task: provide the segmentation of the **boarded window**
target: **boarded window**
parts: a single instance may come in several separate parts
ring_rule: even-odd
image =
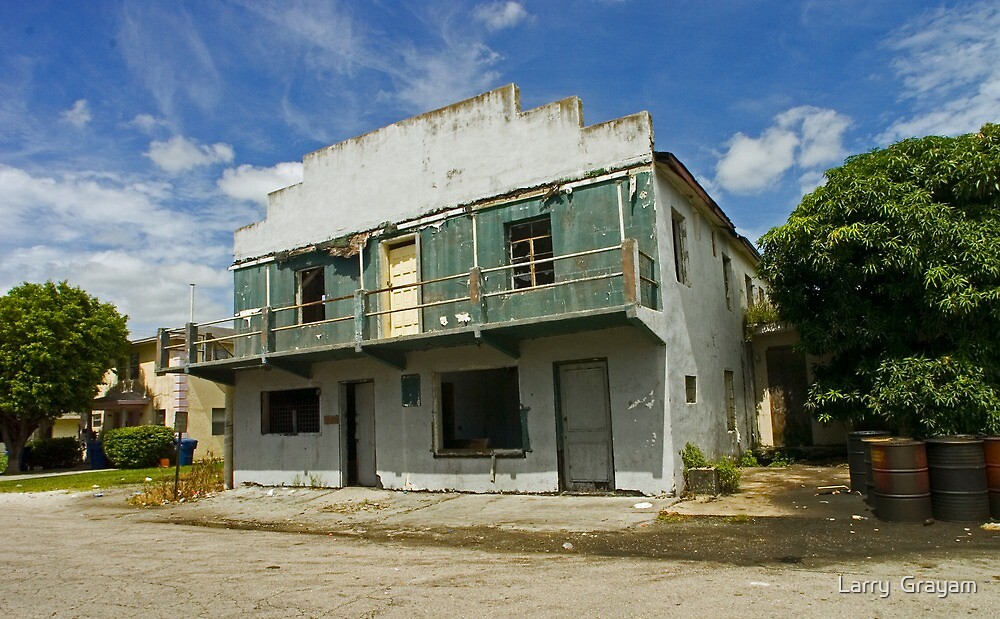
[[[697,381],[696,376],[690,375],[685,375],[685,383],[686,403],[697,403]]]
[[[689,284],[688,275],[688,266],[687,235],[685,218],[675,211],[672,211],[672,230],[673,252],[675,271],[675,275],[678,282],[685,284]]]
[[[297,272],[297,304],[300,305],[299,312],[299,323],[303,324],[325,320],[325,294],[324,271],[323,267],[316,267]]]
[[[212,408],[212,435],[216,436],[225,434],[225,426],[226,412],[225,408]]]
[[[320,431],[319,389],[298,389],[292,390],[262,392],[262,403],[261,430],[262,434],[283,434],[316,433]]]
[[[420,396],[420,374],[410,374],[401,376],[402,407],[418,407],[421,405]]]
[[[510,252],[510,264],[515,265],[512,271],[512,285],[514,289],[529,288],[554,283],[553,246],[552,242],[551,223],[549,216],[508,225],[508,237]]]
[[[461,450],[473,452],[487,452],[497,449],[523,449],[523,438],[517,367],[445,373],[440,374],[440,407],[441,433],[439,447],[445,450]]]

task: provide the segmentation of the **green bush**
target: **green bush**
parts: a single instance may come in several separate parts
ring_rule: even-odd
[[[129,469],[155,466],[161,458],[169,457],[174,451],[174,435],[172,429],[164,426],[152,425],[119,428],[107,431],[103,436],[103,446],[106,457],[117,467]]]
[[[73,437],[61,437],[63,438],[42,439],[28,442],[26,446],[31,448],[29,462],[32,467],[39,466],[44,469],[51,469],[68,468],[78,465],[81,461],[81,452],[78,440]]]
[[[5,449],[4,451],[0,451],[0,473],[6,470],[7,464],[7,457]]]
[[[710,465],[704,455],[698,446],[689,442],[685,446],[681,454],[682,462],[685,469],[698,468],[702,468]]]
[[[758,460],[752,451],[745,451],[741,457],[738,463],[738,467],[742,468],[753,467],[757,467],[761,465]]]
[[[740,487],[741,472],[732,458],[727,457],[724,457],[712,462],[712,466],[717,470],[721,491],[725,494],[731,494],[739,491]]]

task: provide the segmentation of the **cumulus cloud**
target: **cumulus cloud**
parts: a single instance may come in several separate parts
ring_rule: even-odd
[[[484,24],[490,30],[494,31],[512,27],[531,19],[532,17],[521,3],[511,0],[504,2],[497,2],[477,6],[473,12],[474,18]]]
[[[942,8],[921,15],[892,34],[886,43],[897,55],[893,63],[894,70],[905,86],[900,99],[911,103],[911,114],[896,119],[879,138],[884,142],[932,134],[952,135],[975,131],[985,122],[996,122],[1000,106],[1000,7],[994,2],[980,2],[957,7]]]
[[[730,139],[727,150],[717,164],[715,181],[724,189],[735,194],[746,194],[760,192],[775,183],[791,168],[797,167],[803,171],[840,161],[844,157],[843,134],[850,125],[850,120],[836,111],[809,106],[799,106],[782,112],[775,117],[774,124],[755,139],[739,132]]]
[[[231,281],[225,267],[230,258],[232,229],[246,222],[247,214],[244,209],[213,209],[202,193],[197,209],[186,209],[177,204],[177,188],[165,183],[141,182],[115,173],[91,172],[40,174],[0,164],[0,241],[0,292],[22,281],[68,280],[107,301],[113,302],[130,315],[133,334],[151,335],[157,326],[174,326],[187,320],[186,284],[193,282],[202,286],[204,320],[230,314]]]
[[[89,109],[88,101],[84,98],[76,101],[72,107],[68,110],[62,111],[61,116],[62,120],[78,128],[82,128],[88,124],[92,119],[92,115]]]
[[[147,132],[152,130],[159,126],[164,126],[167,124],[165,120],[149,114],[137,114],[129,124]]]
[[[196,167],[220,163],[228,163],[234,160],[234,152],[232,146],[221,142],[210,145],[197,143],[187,138],[177,135],[166,141],[153,141],[145,155],[151,159],[156,165],[165,171],[175,173],[186,171]]]
[[[221,191],[228,196],[239,200],[250,201],[266,204],[267,200],[267,193],[301,182],[303,174],[303,165],[299,162],[283,162],[271,167],[263,168],[251,166],[246,164],[225,170],[217,183]]]

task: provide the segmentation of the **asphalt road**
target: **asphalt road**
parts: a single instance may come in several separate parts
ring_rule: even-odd
[[[687,549],[692,558],[600,555],[543,544],[519,552],[518,546],[465,548],[476,536],[440,544],[431,536],[403,539],[249,529],[232,529],[165,523],[150,517],[151,512],[125,507],[120,497],[46,493],[30,495],[0,494],[0,530],[4,531],[0,584],[0,608],[7,617],[484,617],[564,617],[765,616],[832,617],[995,616],[1000,604],[1000,557],[993,546],[964,548],[958,540],[952,549],[827,560],[821,564],[769,562],[753,565],[696,558],[697,544]],[[941,588],[953,581],[974,582],[975,593],[907,592],[915,586]],[[865,587],[866,593],[842,592]]]

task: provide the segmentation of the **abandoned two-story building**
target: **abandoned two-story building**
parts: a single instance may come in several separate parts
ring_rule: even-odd
[[[652,120],[646,112],[587,127],[577,97],[522,112],[517,87],[510,85],[305,155],[303,182],[270,194],[265,220],[235,231],[235,311],[232,359],[194,361],[171,369],[166,362],[178,331],[161,330],[161,372],[180,371],[234,385],[231,430],[233,481],[265,484],[366,485],[400,489],[541,492],[614,489],[656,494],[678,491],[683,475],[679,452],[690,441],[711,454],[736,453],[752,442],[755,423],[752,366],[743,337],[742,310],[755,296],[757,252],[674,155],[654,150]],[[182,334],[192,343],[205,325],[189,324]]]

